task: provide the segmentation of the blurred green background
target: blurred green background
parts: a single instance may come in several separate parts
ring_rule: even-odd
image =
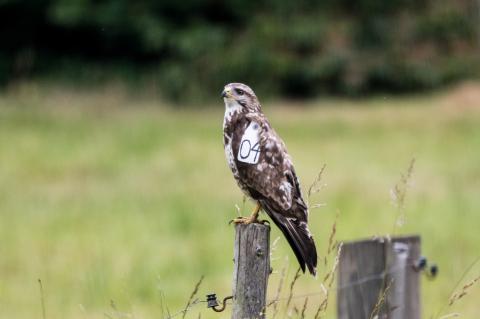
[[[0,318],[42,318],[42,299],[38,279],[42,279],[46,318],[162,318],[167,306],[172,315],[183,307],[200,276],[205,275],[198,297],[214,291],[221,296],[230,295],[234,230],[227,222],[237,215],[236,204],[246,214],[253,206],[244,202],[224,159],[222,140],[223,103],[218,96],[226,82],[243,81],[256,91],[271,122],[288,146],[304,189],[309,187],[324,164],[323,187],[310,201],[327,205],[311,211],[310,223],[322,258],[326,253],[331,227],[338,212],[337,240],[351,240],[393,233],[398,212],[391,198],[391,190],[405,172],[412,158],[416,159],[405,202],[405,224],[394,229],[397,234],[421,234],[423,254],[441,267],[437,280],[422,280],[422,317],[437,319],[449,313],[460,313],[462,318],[479,318],[480,287],[474,285],[463,298],[449,308],[448,300],[459,280],[460,286],[480,274],[480,264],[469,267],[480,255],[480,86],[479,81],[480,5],[478,1],[246,1],[129,1],[0,0]],[[295,259],[276,227],[271,238],[281,237],[273,251],[269,298],[274,297],[282,268],[288,264],[288,275],[281,297],[288,295],[288,284],[298,267]],[[297,283],[295,295],[321,292],[320,281],[303,275]],[[229,311],[217,315],[200,303],[187,314],[191,318],[229,318]],[[335,296],[333,292],[325,318],[335,318]],[[321,296],[309,298],[309,318],[316,309]],[[293,303],[301,310],[305,299],[297,298]],[[320,267],[320,276],[331,268]]]
[[[438,87],[466,77],[479,76],[480,6],[477,0],[405,0],[383,1],[363,0],[285,1],[271,0],[249,1],[188,0],[136,1],[108,0],[39,0],[35,1],[3,0],[0,4],[0,28],[3,32],[0,47],[0,83],[7,84],[23,78],[44,78],[55,81],[62,80],[94,86],[108,79],[123,80],[176,101],[207,99],[217,94],[219,88],[233,79],[251,84],[261,96],[310,97],[326,93],[338,95],[360,95],[378,92],[414,92]]]

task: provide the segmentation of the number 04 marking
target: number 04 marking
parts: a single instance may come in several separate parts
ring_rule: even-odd
[[[261,150],[260,151],[259,134],[259,124],[252,122],[247,128],[241,140],[237,158],[239,161],[251,164],[257,164],[259,159]]]
[[[252,162],[257,164],[260,151],[259,142],[255,143],[252,147],[252,143],[247,139],[246,139],[241,142],[239,153],[239,157],[243,160],[247,160],[254,151],[253,158]]]

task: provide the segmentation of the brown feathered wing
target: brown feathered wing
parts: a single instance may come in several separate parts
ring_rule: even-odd
[[[272,128],[263,114],[249,114],[245,117],[243,125],[245,129],[252,121],[260,125],[259,159],[256,164],[245,163],[235,159],[239,177],[238,182],[242,184],[242,189],[247,189],[250,196],[261,204],[262,208],[271,218],[284,234],[292,249],[303,271],[307,268],[311,274],[316,275],[317,257],[315,244],[308,228],[308,209],[303,199],[298,180],[290,158],[283,142]],[[242,135],[239,129],[233,136],[232,144],[233,148],[233,154],[237,154]]]

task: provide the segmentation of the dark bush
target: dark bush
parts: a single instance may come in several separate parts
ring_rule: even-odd
[[[463,1],[401,0],[386,1],[364,0],[287,1],[265,0],[251,1],[229,0],[224,1],[204,0],[123,1],[115,0],[44,0],[32,1],[11,0],[0,2],[0,27],[3,33],[0,48],[0,86],[22,78],[55,78],[98,83],[119,77],[138,86],[152,84],[166,97],[175,101],[204,99],[215,96],[225,83],[233,81],[247,82],[262,94],[301,98],[325,94],[341,94],[354,95],[380,92],[410,92],[434,88],[449,82],[478,74],[480,31],[478,2]]]

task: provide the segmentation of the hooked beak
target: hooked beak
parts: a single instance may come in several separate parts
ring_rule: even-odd
[[[226,89],[224,89],[221,94],[221,97],[224,98],[230,98],[232,97],[231,92],[230,90]]]

